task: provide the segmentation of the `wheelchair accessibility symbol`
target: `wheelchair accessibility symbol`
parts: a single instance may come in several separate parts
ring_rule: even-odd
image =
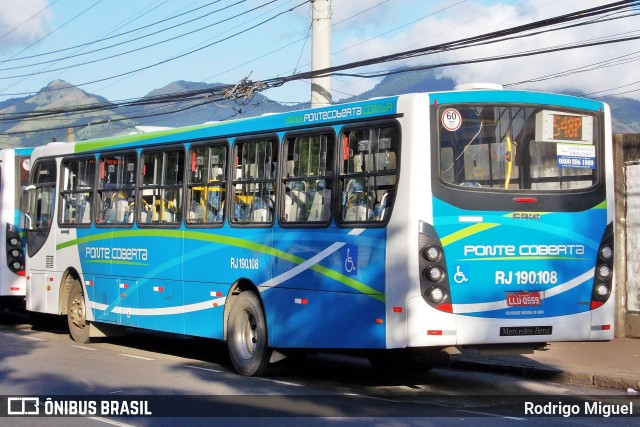
[[[344,265],[344,271],[349,274],[356,274],[358,260],[357,259],[358,255],[357,246],[346,245],[343,251]]]
[[[460,266],[456,266],[456,272],[454,275],[454,281],[459,284],[463,283],[468,281],[468,280],[465,275],[461,270]]]

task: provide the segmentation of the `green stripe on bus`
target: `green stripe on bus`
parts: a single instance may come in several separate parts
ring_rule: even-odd
[[[178,128],[162,130],[154,132],[129,135],[125,135],[99,139],[88,141],[80,141],[75,144],[74,149],[75,153],[81,153],[101,150],[115,146],[136,142],[155,139],[173,135],[176,134],[182,134],[186,131],[193,131],[209,127],[219,126],[223,123],[211,123],[209,124],[196,125],[188,128]],[[228,120],[230,121],[225,121],[224,124],[229,124],[238,120]]]
[[[468,237],[475,234],[500,226],[500,224],[494,223],[479,223],[455,232],[449,235],[442,238],[441,241],[444,247],[457,241]]]
[[[207,234],[193,231],[171,230],[126,230],[122,231],[105,232],[101,234],[82,237],[66,242],[57,245],[55,249],[59,250],[82,244],[115,238],[148,237],[185,238],[185,239],[215,243],[242,248],[262,253],[282,259],[298,265],[303,263],[308,260],[301,257],[293,255],[281,250],[265,245],[238,238],[213,234]],[[385,302],[385,296],[367,285],[321,265],[315,264],[310,269],[369,296],[381,302]]]
[[[606,199],[599,204],[594,207],[594,209],[607,209],[607,205],[608,206]]]

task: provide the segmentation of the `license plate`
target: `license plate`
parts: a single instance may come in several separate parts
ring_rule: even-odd
[[[508,292],[506,295],[506,299],[507,305],[511,307],[518,306],[537,306],[541,305],[542,298],[540,292]]]

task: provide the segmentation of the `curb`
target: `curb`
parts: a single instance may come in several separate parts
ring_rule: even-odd
[[[536,366],[524,363],[517,363],[489,358],[480,360],[474,357],[457,355],[451,357],[447,366],[451,368],[473,370],[492,373],[505,374],[521,377],[550,381],[554,382],[597,387],[613,389],[617,389],[625,392],[629,389],[640,391],[640,378],[632,376],[631,377],[611,375],[596,374],[573,371],[566,371],[552,367],[542,366]]]

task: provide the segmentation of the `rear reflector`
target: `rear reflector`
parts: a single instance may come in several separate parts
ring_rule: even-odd
[[[445,312],[452,313],[452,304],[441,304],[436,306],[436,309],[440,310]]]

